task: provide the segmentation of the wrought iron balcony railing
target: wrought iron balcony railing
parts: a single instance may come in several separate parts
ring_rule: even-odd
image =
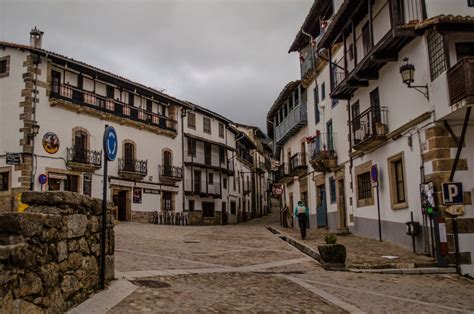
[[[130,159],[120,158],[118,159],[119,163],[119,174],[122,173],[127,173],[134,174],[142,176],[146,176],[147,174],[147,160],[136,160]]]
[[[182,167],[170,166],[166,166],[160,165],[158,166],[159,170],[159,175],[160,177],[164,177],[176,179],[181,180],[182,178]]]
[[[85,149],[81,147],[74,146],[67,148],[67,164],[73,163],[90,166],[100,168],[102,164],[102,151],[96,151]]]
[[[362,149],[368,149],[373,147],[384,141],[388,132],[388,122],[387,115],[388,111],[386,107],[371,107],[352,119],[351,124],[353,139],[353,148],[357,150]]]

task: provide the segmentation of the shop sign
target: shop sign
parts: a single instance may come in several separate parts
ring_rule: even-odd
[[[46,152],[50,154],[54,154],[58,151],[60,146],[60,142],[58,137],[55,133],[51,132],[47,132],[43,137],[42,142],[43,147]]]
[[[6,164],[9,165],[19,165],[21,162],[21,153],[7,153],[6,156]]]
[[[144,188],[143,191],[144,194],[160,194],[160,190],[156,189]]]
[[[137,204],[141,204],[142,202],[142,189],[140,188],[134,187],[133,190],[133,203]]]

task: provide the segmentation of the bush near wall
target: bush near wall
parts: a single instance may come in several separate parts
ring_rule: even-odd
[[[100,259],[100,241],[102,205],[100,200],[69,192],[25,192],[21,200],[30,206],[24,213],[0,213],[0,313],[57,313],[62,312],[86,299],[90,294],[98,290]],[[112,215],[109,207],[107,214],[106,271],[107,282],[114,278],[114,235]]]

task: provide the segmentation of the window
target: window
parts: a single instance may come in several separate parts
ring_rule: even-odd
[[[372,198],[372,188],[371,183],[370,172],[366,172],[357,176],[358,190],[358,200],[361,200],[368,199]]]
[[[438,76],[446,70],[446,60],[445,56],[443,39],[443,35],[437,32],[433,32],[427,36],[428,48],[429,62],[430,66],[431,80],[435,80]]]
[[[466,42],[462,43],[456,43],[456,49],[457,59],[458,61],[465,57],[474,57],[474,42]]]
[[[331,120],[327,122],[327,147],[328,151],[334,151],[334,139],[332,135],[333,135],[333,125],[332,120]]]
[[[79,181],[79,177],[76,175],[67,175],[67,178],[65,186],[65,190],[67,191],[74,192],[78,192]]]
[[[231,206],[230,211],[231,215],[236,215],[236,203],[232,201],[230,204],[231,205],[230,208]]]
[[[372,110],[372,115],[373,123],[372,127],[373,127],[378,123],[382,122],[381,115],[380,100],[378,88],[376,88],[370,92],[370,103]]]
[[[125,143],[124,146],[124,156],[123,154],[124,160],[124,170],[130,171],[134,171],[135,148],[134,144],[130,143]]]
[[[319,101],[318,87],[317,84],[313,91],[314,95],[315,109],[315,122],[316,124],[320,122],[320,116],[319,105],[318,107]]]
[[[194,200],[190,200],[192,199],[188,200],[188,206],[189,212],[194,212],[195,210],[195,204]]]
[[[7,191],[9,190],[10,176],[10,172],[0,172],[0,191]]]
[[[404,157],[403,153],[402,153],[388,159],[389,172],[390,190],[392,205],[393,209],[407,208],[408,206],[406,198],[406,185],[405,180],[404,161]]]
[[[146,110],[149,112],[153,112],[153,104],[152,100],[148,99],[146,101]]]
[[[225,164],[225,149],[223,147],[219,147],[219,158],[220,164]]]
[[[349,61],[352,61],[354,58],[354,45],[351,43],[349,46],[348,53]]]
[[[324,81],[321,85],[321,100],[324,100],[325,98],[325,83]]]
[[[165,210],[172,210],[172,192],[163,191],[162,201],[162,209]]]
[[[369,22],[368,22],[363,26],[362,31],[362,39],[363,43],[364,55],[367,55],[370,50],[372,49],[373,45],[371,35],[370,33]]]
[[[134,94],[131,92],[129,92],[128,103],[130,106],[134,106]]]
[[[331,204],[336,203],[336,182],[333,176],[329,179],[330,193],[330,202]]]
[[[474,7],[474,0],[468,0],[468,7]]]
[[[76,130],[74,133],[74,144],[72,160],[73,162],[84,163],[84,164],[88,163],[87,157],[88,143],[88,134],[83,130]]]
[[[0,78],[3,77],[7,77],[9,74],[9,66],[10,58],[11,57],[8,56],[0,58]]]
[[[187,123],[188,128],[190,128],[195,129],[196,127],[196,114],[194,113],[189,112],[188,114]]]
[[[359,101],[354,102],[351,107],[352,121],[353,132],[356,133],[354,132],[360,129],[360,127],[361,123],[359,115],[360,113],[360,108]]]
[[[203,131],[206,133],[211,134],[211,120],[208,118],[204,117],[203,120]]]
[[[209,173],[208,176],[209,180],[208,178],[208,183],[210,184],[214,184],[214,177],[213,173]]]
[[[203,213],[203,217],[212,218],[214,217],[214,203],[204,202],[202,204]]]
[[[221,123],[219,123],[219,137],[224,138],[224,125]]]
[[[223,189],[227,189],[227,178],[223,178],[223,182],[222,180],[223,184]]]
[[[187,146],[188,156],[191,156],[196,157],[196,141],[194,139],[190,138],[188,138],[187,142]]]

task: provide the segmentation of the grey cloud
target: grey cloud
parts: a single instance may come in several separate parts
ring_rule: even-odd
[[[224,115],[237,122],[255,124],[264,129],[266,113],[285,83],[299,77],[298,56],[286,53],[311,4],[312,0],[236,0],[88,1],[84,0],[70,1],[50,1],[0,0],[0,39],[27,44],[29,30],[36,25],[45,32],[44,48],[58,52],[159,89],[166,89],[167,93],[182,99],[194,102]]]

